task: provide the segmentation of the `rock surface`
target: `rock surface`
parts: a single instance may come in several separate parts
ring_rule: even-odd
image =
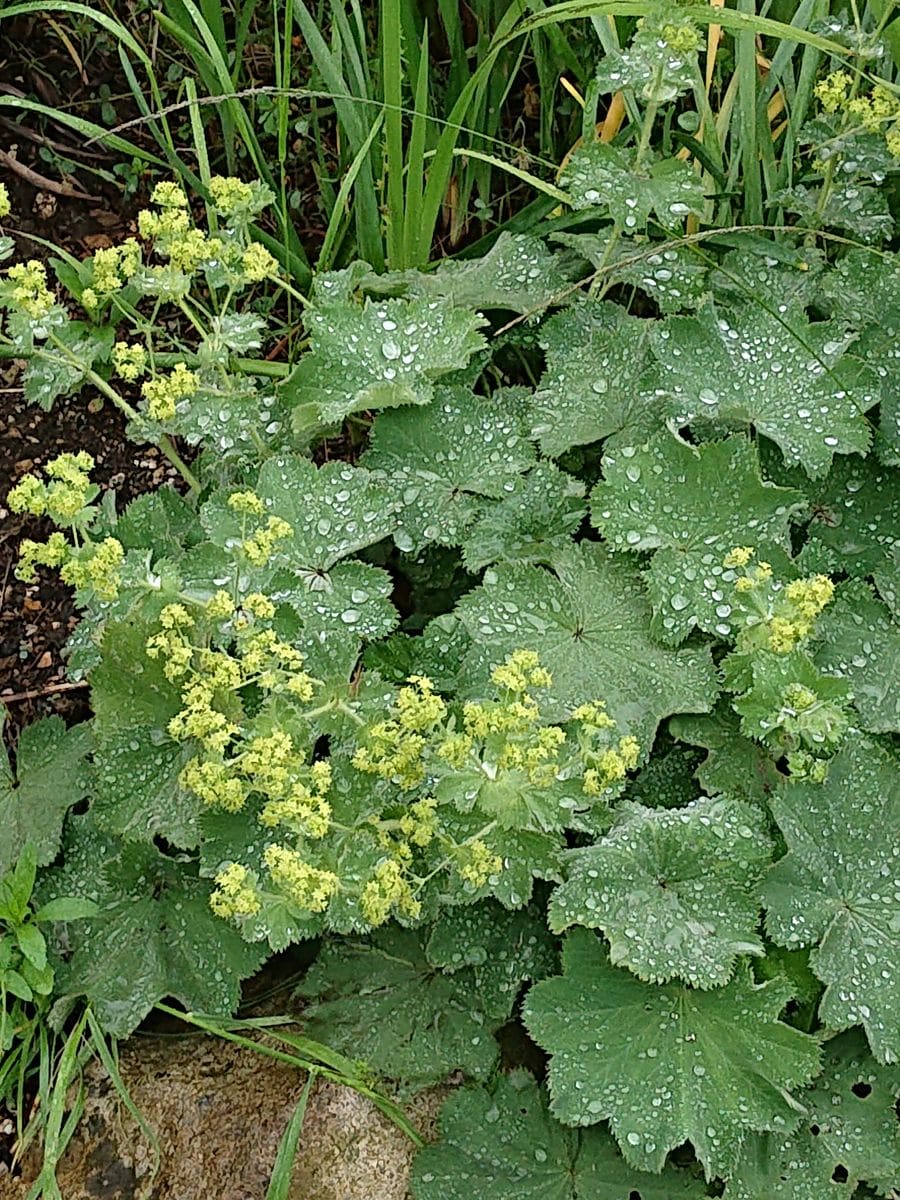
[[[64,1200],[264,1200],[279,1142],[300,1095],[305,1079],[300,1072],[247,1049],[210,1038],[135,1036],[120,1048],[120,1071],[134,1102],[158,1140],[161,1165],[154,1176],[154,1151],[123,1107],[112,1084],[98,1063],[88,1069],[85,1117],[57,1173]],[[311,1094],[292,1180],[290,1200],[405,1200],[413,1145],[371,1102],[350,1089],[319,1079]],[[421,1095],[407,1110],[414,1125],[427,1137],[433,1134],[435,1116],[446,1091],[435,1090]],[[36,1164],[29,1164],[23,1179],[0,1178],[0,1200],[24,1200]]]

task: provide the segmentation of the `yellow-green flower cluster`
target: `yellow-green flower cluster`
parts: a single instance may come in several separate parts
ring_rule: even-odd
[[[321,839],[329,831],[332,811],[327,799],[327,793],[331,785],[331,767],[326,761],[318,761],[309,768],[309,782],[297,780],[292,783],[286,796],[282,799],[271,800],[263,807],[259,818],[261,823],[268,827],[284,825],[301,835],[314,839]]]
[[[11,213],[11,205],[8,190],[4,184],[0,182],[0,221]]]
[[[250,490],[231,492],[227,502],[229,507],[236,513],[247,515],[262,516],[266,510],[262,499]]]
[[[98,544],[90,544],[69,557],[60,567],[60,576],[64,581],[79,589],[92,589],[101,600],[112,601],[118,597],[121,580],[120,568],[125,556],[124,548],[118,540],[112,537],[108,537]]]
[[[867,133],[883,133],[888,150],[895,157],[900,157],[900,100],[890,91],[882,85],[876,85],[869,95],[852,95],[854,79],[847,71],[839,70],[830,74],[816,85],[815,93],[825,112],[830,114],[842,109],[859,123]]]
[[[482,839],[475,839],[465,843],[458,848],[456,855],[456,869],[461,878],[474,888],[480,888],[486,885],[492,877],[500,873],[503,866],[502,859],[491,851]]]
[[[853,83],[853,78],[847,71],[839,70],[830,74],[816,84],[815,89],[815,94],[825,112],[830,113],[836,112],[846,101]]]
[[[72,549],[62,533],[53,532],[45,543],[36,542],[31,539],[23,539],[19,548],[19,557],[16,569],[16,576],[25,583],[34,582],[37,566],[59,567],[66,562]]]
[[[263,859],[273,883],[297,907],[312,913],[322,912],[326,909],[331,898],[339,889],[339,878],[332,872],[318,869],[309,864],[295,851],[288,847],[272,844],[265,849]]]
[[[822,574],[792,581],[783,587],[774,579],[771,564],[759,561],[754,567],[748,567],[754,552],[744,546],[732,551],[723,562],[729,568],[743,568],[745,573],[736,579],[734,586],[747,618],[746,649],[762,646],[779,654],[790,653],[810,635],[815,619],[832,599],[834,592],[833,582]]]
[[[270,252],[260,243],[252,242],[244,250],[241,257],[241,270],[246,282],[258,282],[276,277],[278,273],[278,262]]]
[[[8,494],[6,503],[12,512],[27,512],[37,516],[47,515],[58,524],[69,524],[79,515],[96,492],[96,487],[90,483],[89,473],[94,465],[94,459],[86,452],[80,451],[76,453],[65,453],[48,462],[45,470],[54,482],[45,484],[32,474],[26,475]]]
[[[577,707],[572,713],[572,719],[580,723],[577,738],[582,760],[585,765],[582,783],[584,794],[597,797],[625,779],[627,772],[637,765],[640,755],[639,743],[633,736],[624,736],[611,745],[611,736],[617,725],[609,715],[603,702],[595,701]]]
[[[226,762],[194,758],[185,767],[178,778],[182,787],[196,795],[206,807],[232,812],[239,812],[246,803],[248,794],[244,781],[234,774]]]
[[[372,878],[363,887],[359,903],[360,911],[369,924],[376,926],[383,924],[394,909],[402,916],[414,919],[420,915],[421,905],[415,898],[401,866],[395,858],[385,860],[376,867]]]
[[[247,868],[236,863],[231,863],[218,872],[215,878],[216,887],[210,897],[210,906],[217,915],[226,919],[252,916],[257,914],[261,907],[260,895]]]
[[[149,241],[166,243],[164,242],[183,235],[190,227],[190,216],[185,210],[177,207],[170,206],[157,213],[149,209],[139,212],[137,222],[140,236]]]
[[[161,181],[155,185],[150,197],[151,202],[162,208],[187,209],[188,205],[187,197],[181,185],[174,181]]]
[[[254,534],[242,541],[241,549],[253,566],[262,567],[268,564],[275,552],[278,543],[292,536],[293,528],[289,523],[280,517],[270,516],[267,520],[265,525],[256,530]]]
[[[175,417],[178,403],[190,397],[197,391],[199,380],[195,372],[191,371],[182,363],[178,363],[168,375],[160,375],[145,381],[141,388],[142,395],[147,405],[147,412],[151,419],[159,421],[171,421]]]
[[[399,822],[400,830],[410,843],[420,848],[424,848],[431,843],[436,833],[436,815],[437,801],[432,797],[426,797],[412,804]]]
[[[118,246],[100,249],[95,252],[91,260],[92,270],[90,293],[95,298],[94,302],[90,302],[87,289],[82,295],[82,303],[88,308],[96,308],[99,301],[108,297],[120,290],[139,269],[142,257],[140,247],[135,239],[129,238]]]
[[[662,33],[662,39],[671,50],[678,54],[687,54],[699,49],[702,44],[702,37],[696,26],[689,22],[678,24],[671,23],[663,26]]]
[[[15,264],[9,268],[7,274],[10,281],[15,285],[9,295],[12,303],[34,320],[40,320],[47,316],[54,304],[54,294],[48,289],[46,270],[42,263],[33,259],[23,263]]]
[[[129,344],[123,341],[117,341],[113,347],[111,358],[114,369],[119,376],[127,381],[132,382],[138,379],[146,370],[147,354],[144,346],[138,343]]]

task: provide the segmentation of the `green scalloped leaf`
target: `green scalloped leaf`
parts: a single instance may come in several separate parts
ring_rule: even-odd
[[[759,805],[766,809],[769,798],[786,779],[778,770],[772,757],[764,748],[741,733],[738,717],[727,703],[722,703],[709,715],[678,715],[670,719],[669,731],[678,740],[704,748],[709,752],[696,771],[697,781],[710,794],[721,793]]]
[[[484,510],[484,499],[502,499],[535,461],[534,448],[528,440],[524,426],[525,392],[519,389],[500,390],[489,398],[475,394],[463,386],[440,388],[433,404],[425,407],[381,414],[372,428],[370,448],[361,461],[386,481],[402,506],[396,539],[403,550],[418,550],[431,541],[444,545],[459,544]]]
[[[445,1101],[439,1116],[440,1140],[422,1149],[414,1160],[410,1184],[413,1200],[636,1200],[699,1200],[707,1195],[705,1187],[692,1171],[667,1166],[661,1176],[632,1169],[617,1152],[614,1140],[602,1129],[575,1131],[564,1128],[550,1116],[543,1090],[523,1071],[499,1076],[490,1088],[478,1086],[458,1090]]]
[[[169,721],[182,708],[179,690],[163,676],[163,664],[146,656],[146,641],[154,629],[149,625],[117,623],[107,628],[101,646],[101,661],[91,675],[94,737],[93,810],[100,828],[128,839],[147,841],[161,835],[177,847],[192,848],[198,843],[198,801],[178,785],[179,773],[193,752],[189,746],[173,742],[166,731]]]
[[[362,1059],[382,1076],[401,1081],[409,1093],[438,1082],[457,1069],[474,1078],[487,1079],[496,1062],[499,1048],[493,1035],[510,1013],[499,1014],[496,998],[481,994],[471,967],[446,974],[428,962],[421,933],[392,926],[378,930],[364,941],[347,939],[327,943],[295,995],[304,1000],[302,1020],[304,1034],[356,1059]]]
[[[444,910],[436,920],[426,946],[428,961],[445,971],[452,972],[468,967],[472,967],[479,992],[487,998],[496,997],[500,1007],[500,1014],[505,1016],[516,999],[524,981],[540,979],[550,974],[557,966],[556,940],[550,934],[541,908],[537,907],[510,911],[495,901],[490,900],[471,905],[457,906]]]
[[[900,781],[895,760],[876,744],[850,738],[832,761],[825,784],[791,783],[770,800],[771,810],[788,846],[788,854],[773,867],[764,888],[768,932],[776,943],[791,948],[815,946],[809,965],[827,987],[820,1007],[820,1019],[833,1030],[861,1023],[879,1062],[896,1062],[900,1056],[900,862],[896,834],[900,826]]]
[[[196,877],[196,869],[186,862],[160,854],[154,846],[119,842],[98,831],[91,815],[72,819],[67,837],[65,867],[48,875],[42,888],[42,904],[55,897],[75,895],[95,901],[100,912],[82,922],[70,956],[56,966],[56,993],[60,998],[85,997],[105,1031],[117,1037],[127,1037],[160,999],[176,998],[188,1009],[224,1018],[232,1015],[240,998],[240,980],[254,973],[267,955],[266,947],[250,946],[209,909],[209,885]]]
[[[759,934],[760,882],[773,854],[765,817],[757,807],[728,799],[703,797],[682,809],[650,809],[626,801],[618,807],[615,824],[605,836],[590,846],[566,854],[566,881],[552,893],[548,917],[551,928],[558,933],[575,924],[602,930],[610,943],[610,962],[625,966],[642,979],[659,983],[678,977],[695,988],[721,987],[730,978],[737,955],[764,953]]]
[[[734,546],[774,543],[789,548],[789,520],[805,503],[802,493],[762,482],[756,450],[749,440],[739,436],[695,447],[665,432],[642,446],[619,446],[615,453],[604,457],[604,479],[594,487],[591,497],[593,521],[616,551],[654,551],[646,580],[654,612],[654,632],[668,643],[681,643],[694,626],[726,638],[733,632],[731,599],[735,574],[723,567],[723,559]]]
[[[524,1020],[533,1038],[551,1054],[549,1077],[552,1113],[565,1124],[588,1125],[607,1119],[627,1161],[641,1170],[661,1171],[669,1151],[689,1139],[708,1177],[728,1173],[734,1166],[745,1133],[793,1127],[802,1111],[800,1098],[790,1094],[819,1072],[819,1042],[777,1020],[790,992],[780,980],[754,985],[748,968],[742,967],[727,986],[706,993],[675,985],[651,986],[610,964],[600,940],[589,930],[574,930],[563,944],[563,975],[534,984],[526,1000]]]
[[[11,869],[27,843],[34,848],[37,866],[44,866],[52,861],[58,853],[66,811],[90,792],[90,777],[87,756],[92,747],[92,729],[90,723],[79,724],[67,730],[60,716],[49,716],[23,728],[17,742],[15,770],[0,743],[0,877]]]
[[[471,357],[487,344],[478,330],[486,323],[479,313],[441,299],[365,301],[362,307],[349,303],[324,303],[306,310],[305,319],[311,346],[281,391],[284,398],[295,406],[294,423],[297,434],[338,423],[353,412],[429,402],[433,397],[434,382],[447,373],[465,368]]]
[[[707,712],[716,698],[717,687],[708,648],[669,649],[656,643],[650,632],[650,608],[639,572],[628,564],[612,560],[599,545],[584,542],[558,558],[553,571],[531,566],[499,566],[486,571],[483,585],[464,596],[456,609],[475,645],[468,660],[476,681],[514,649],[529,648],[539,651],[543,664],[554,674],[549,696],[562,711],[591,700],[604,699],[622,734],[636,735],[645,754],[649,751],[658,722],[673,712]]]
[[[874,733],[900,732],[900,627],[887,607],[876,598],[867,584],[861,581],[852,581],[839,589],[833,604],[829,605],[817,621],[816,632],[822,643],[815,655],[816,665],[824,671],[848,680],[863,729]]]
[[[836,461],[832,470],[820,486],[808,489],[813,517],[808,530],[810,541],[804,552],[804,563],[808,562],[810,569],[841,570],[854,577],[862,577],[874,573],[885,572],[889,575],[896,571],[895,555],[900,544],[900,471],[878,463],[872,458],[864,459],[855,456]]]
[[[495,503],[487,505],[462,542],[463,561],[467,570],[474,573],[493,563],[539,563],[551,561],[556,554],[570,545],[586,513],[585,484],[545,460],[539,460],[527,474],[518,478],[504,497]]]
[[[889,1196],[900,1175],[900,1130],[895,1109],[895,1098],[900,1088],[900,1071],[880,1066],[872,1059],[862,1034],[854,1029],[826,1043],[823,1075],[801,1096],[808,1113],[794,1131],[785,1134],[753,1135],[744,1144],[740,1163],[724,1192],[726,1200],[851,1200],[863,1179],[873,1185],[880,1196]]]
[[[667,229],[680,226],[689,214],[703,215],[706,198],[702,182],[689,163],[673,158],[663,158],[636,170],[634,151],[595,140],[582,143],[574,150],[560,174],[560,186],[568,194],[570,206],[576,211],[594,208],[605,209],[613,222],[628,234],[638,233],[645,228],[651,213],[655,214],[660,224]]]
[[[532,436],[539,440],[543,453],[556,457],[572,447],[587,444],[620,433],[642,440],[661,426],[656,402],[643,396],[641,381],[651,360],[648,339],[651,322],[628,316],[620,306],[598,301],[583,301],[549,318],[541,327],[539,341],[545,352],[545,370],[533,395]]]
[[[674,317],[654,332],[652,342],[671,401],[671,417],[680,424],[713,421],[720,428],[751,426],[778,444],[788,465],[800,464],[812,479],[826,474],[835,455],[867,451],[871,434],[865,413],[879,398],[878,379],[855,358],[845,353],[853,338],[839,322],[810,323],[802,309],[787,308],[771,314],[758,304],[727,311],[710,304],[694,318]]]

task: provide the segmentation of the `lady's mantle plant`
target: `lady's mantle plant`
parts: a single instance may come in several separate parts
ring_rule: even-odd
[[[57,1022],[85,999],[107,1031],[125,1036],[165,996],[207,1013],[231,1013],[243,979],[273,950],[319,935],[323,946],[300,989],[304,1028],[414,1090],[461,1070],[467,1081],[444,1106],[441,1141],[419,1155],[411,1187],[418,1200],[471,1195],[792,1198],[890,1194],[900,1176],[896,1119],[900,913],[897,661],[898,270],[894,254],[858,246],[811,253],[803,232],[762,254],[740,237],[725,251],[646,239],[653,220],[675,235],[688,215],[713,219],[702,176],[652,151],[649,134],[634,145],[583,147],[563,178],[580,223],[559,251],[536,239],[506,236],[482,260],[375,278],[363,263],[318,278],[304,303],[305,346],[291,368],[247,357],[267,349],[272,305],[291,291],[250,227],[268,198],[258,185],[212,180],[202,227],[175,185],[160,185],[134,239],[57,272],[66,300],[41,265],[14,266],[3,282],[4,336],[27,362],[27,395],[49,406],[65,393],[99,394],[127,412],[134,436],[156,440],[185,479],[120,509],[92,483],[89,455],[68,453],[14,484],[5,506],[52,519],[57,531],[22,546],[21,575],[59,568],[84,613],[69,647],[69,671],[90,683],[94,718],[68,734],[42,723],[23,735],[12,780],[0,797],[6,870],[40,836],[36,906],[69,896],[90,904],[71,941],[64,920],[49,939]],[[682,20],[643,30],[597,85],[631,89],[646,122],[697,85],[696,39]],[[523,1071],[499,1071],[498,1029],[518,1018],[548,1057],[546,1088]],[[813,232],[828,223],[846,172],[823,173]],[[599,290],[621,279],[654,299],[629,311]],[[826,117],[843,118],[832,77],[819,93]],[[572,286],[582,260],[604,272],[587,291]],[[336,461],[326,434],[343,431],[352,461]],[[512,314],[532,315],[489,342],[483,333]],[[21,797],[36,795],[43,819],[37,830]],[[48,771],[79,785],[46,789]]]

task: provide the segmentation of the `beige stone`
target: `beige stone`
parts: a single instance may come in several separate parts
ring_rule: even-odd
[[[138,1109],[156,1133],[161,1152],[160,1170],[153,1175],[154,1155],[98,1063],[88,1070],[85,1114],[79,1130],[57,1173],[64,1200],[264,1200],[280,1139],[298,1100],[305,1080],[301,1072],[244,1048],[206,1037],[136,1036],[120,1047],[120,1072]],[[405,1200],[413,1145],[369,1100],[352,1090],[319,1079],[311,1094],[290,1192],[290,1200]],[[433,1135],[435,1116],[445,1092],[435,1090],[418,1097],[407,1109],[413,1124],[427,1136]],[[35,1167],[32,1163],[21,1181],[0,1175],[0,1200],[23,1200]]]

